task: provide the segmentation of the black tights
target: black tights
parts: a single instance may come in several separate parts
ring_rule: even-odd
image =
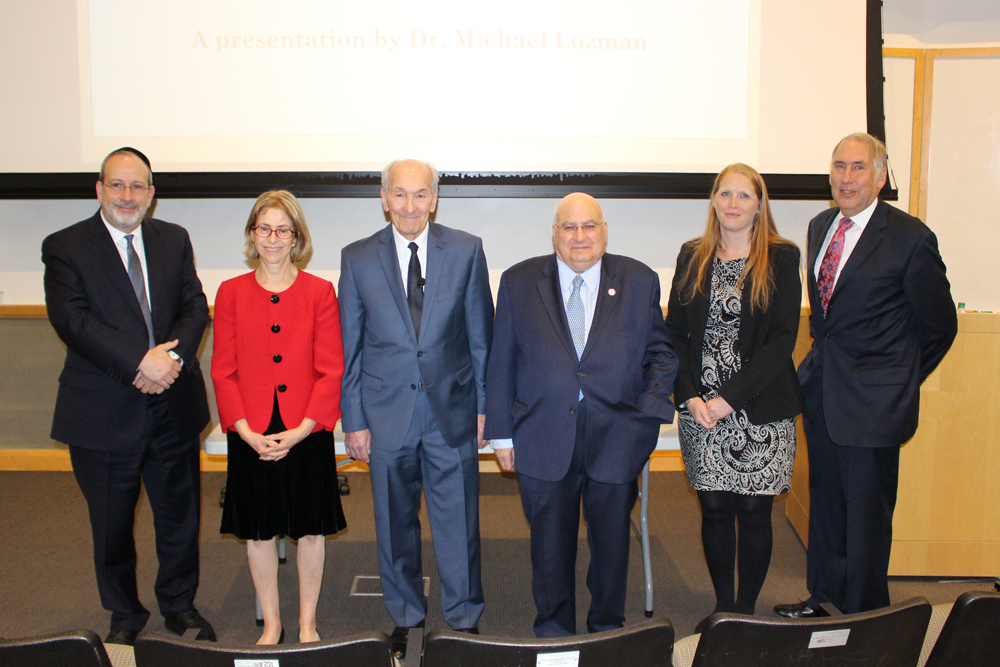
[[[752,615],[769,567],[772,549],[772,533],[771,514],[773,495],[744,495],[723,491],[697,491],[702,510],[702,538],[706,559],[717,599],[716,610]],[[735,594],[734,570],[737,552],[736,521],[739,525],[738,559],[739,589]]]

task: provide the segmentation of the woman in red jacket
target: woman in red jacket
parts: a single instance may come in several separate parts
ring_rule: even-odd
[[[212,373],[220,420],[228,438],[228,475],[221,531],[247,540],[248,560],[264,618],[264,630],[258,644],[280,644],[285,634],[280,619],[275,536],[281,535],[298,540],[297,557],[300,585],[299,641],[319,641],[315,618],[325,558],[325,537],[346,527],[337,484],[333,432],[341,414],[339,409],[343,360],[337,299],[332,283],[297,269],[295,263],[308,254],[312,244],[298,200],[288,191],[269,191],[258,197],[245,228],[247,258],[260,261],[255,271],[221,283],[215,301]]]

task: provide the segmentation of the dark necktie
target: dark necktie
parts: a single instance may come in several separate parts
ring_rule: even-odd
[[[841,220],[827,249],[820,266],[817,286],[824,315],[826,315],[834,287],[838,269],[844,249],[845,233],[853,225],[853,221],[846,217]]]
[[[124,236],[127,243],[128,274],[139,304],[148,332],[148,346],[150,350],[156,345],[153,330],[150,308],[146,293],[141,263],[137,253],[132,243],[133,235],[128,234]]]
[[[415,242],[410,242],[408,247],[411,252],[408,270],[407,285],[407,299],[416,337],[419,339],[421,317],[424,294],[423,289],[425,280],[422,278],[421,267],[417,252],[419,248]]]

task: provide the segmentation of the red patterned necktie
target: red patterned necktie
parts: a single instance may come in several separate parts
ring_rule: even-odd
[[[835,283],[838,267],[840,263],[844,248],[845,232],[853,226],[853,221],[846,217],[841,220],[827,249],[820,266],[817,286],[823,311],[825,317]]]

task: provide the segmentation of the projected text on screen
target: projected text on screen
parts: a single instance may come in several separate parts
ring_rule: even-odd
[[[125,3],[120,0],[89,0],[90,90],[94,137],[377,137],[547,137],[745,140],[749,133],[751,0],[715,0],[705,3],[676,0],[617,0],[612,10],[606,2],[551,0],[512,0],[501,5],[447,1],[358,3],[345,1],[287,0],[281,4],[260,1],[178,0],[168,3]]]

